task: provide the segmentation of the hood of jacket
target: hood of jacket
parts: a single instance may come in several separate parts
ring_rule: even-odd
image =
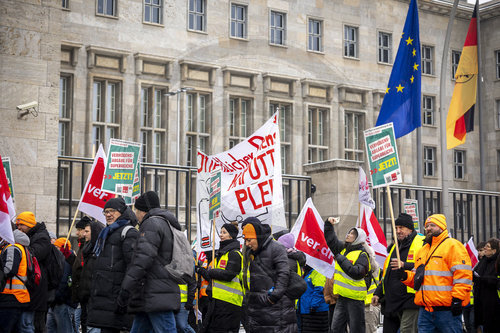
[[[28,236],[28,235],[21,231],[16,229],[13,232],[15,243],[17,243],[24,246],[29,246],[30,244],[30,240]]]
[[[220,247],[217,251],[217,256],[221,256],[230,251],[235,250],[240,250],[240,242],[236,239],[227,239],[229,240],[221,241],[220,243]]]
[[[144,216],[143,221],[151,217],[157,216],[160,217],[166,221],[170,223],[170,225],[178,230],[182,230],[181,226],[176,217],[169,211],[165,209],[157,208],[153,208]]]
[[[45,222],[39,222],[25,234],[29,235],[28,236],[28,237],[32,237],[35,234],[44,230],[47,231],[46,227],[44,223]]]

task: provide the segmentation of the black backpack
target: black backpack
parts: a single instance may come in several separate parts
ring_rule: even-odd
[[[6,282],[6,276],[5,276],[3,268],[4,268],[4,264],[2,259],[0,255],[0,291],[1,293],[4,289]],[[1,254],[1,250],[0,252]]]
[[[61,251],[52,244],[51,247],[46,266],[48,285],[48,290],[57,289],[62,278],[64,269],[65,258]]]

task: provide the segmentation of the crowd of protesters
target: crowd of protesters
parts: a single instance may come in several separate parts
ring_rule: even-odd
[[[103,212],[107,225],[83,216],[76,224],[77,248],[72,251],[71,243],[50,233],[43,222],[37,222],[33,213],[24,211],[16,218],[15,245],[2,241],[0,261],[0,332],[55,332],[60,333],[133,332],[239,332],[242,326],[246,332],[354,332],[376,332],[383,313],[383,332],[496,332],[500,326],[500,241],[494,238],[478,244],[479,262],[474,268],[463,244],[449,236],[445,215],[434,214],[426,219],[424,236],[416,232],[411,216],[401,213],[396,221],[397,244],[390,244],[384,266],[379,268],[363,228],[351,228],[343,241],[336,234],[333,217],[326,219],[324,226],[325,239],[335,258],[335,274],[327,278],[307,264],[306,255],[294,248],[295,239],[292,234],[284,232],[272,234],[271,227],[255,217],[248,217],[241,225],[228,223],[218,230],[220,241],[218,249],[200,255],[193,251],[193,273],[175,277],[166,267],[174,258],[175,234],[181,227],[175,216],[167,210],[161,208],[159,199],[154,191],[143,193],[135,202],[134,211],[120,198],[108,199]],[[297,296],[293,293],[292,280],[295,275],[301,276],[304,290]],[[244,240],[242,247],[238,238],[241,233]],[[54,267],[60,267],[59,275],[54,273]]]

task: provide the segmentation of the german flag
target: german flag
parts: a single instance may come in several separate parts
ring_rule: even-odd
[[[466,138],[466,133],[472,131],[474,127],[474,112],[476,101],[478,69],[477,48],[477,16],[478,4],[476,3],[458,66],[455,76],[456,81],[452,98],[450,104],[446,122],[447,149],[451,149],[464,143]]]

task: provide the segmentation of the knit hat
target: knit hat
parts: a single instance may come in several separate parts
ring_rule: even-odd
[[[288,249],[294,248],[295,242],[295,237],[294,235],[290,233],[287,233],[279,237],[277,241],[283,245]]]
[[[357,238],[352,242],[352,246],[353,245],[361,244],[365,242],[367,237],[366,233],[363,229],[359,228],[351,228],[348,233],[352,230],[354,229],[357,233]]]
[[[33,213],[29,211],[26,211],[19,214],[16,219],[16,224],[22,224],[29,227],[29,228],[33,228],[36,224],[37,223],[35,219],[35,217]]]
[[[66,238],[63,237],[61,238],[56,239],[53,245],[59,248],[59,249],[63,247],[64,243],[66,242]],[[71,244],[68,240],[67,245],[68,249],[71,250]]]
[[[140,196],[136,200],[134,205],[136,209],[141,210],[139,211],[147,212],[151,209],[156,208],[160,208],[160,203],[158,195],[153,191],[149,191],[144,193]]]
[[[116,210],[120,212],[121,213],[123,213],[127,207],[125,202],[123,198],[110,198],[106,203],[104,207],[104,210],[108,208],[111,208]]]
[[[395,225],[398,226],[398,225],[401,226],[405,227],[413,231],[414,230],[414,226],[412,217],[408,214],[404,213],[400,213],[398,217],[395,221]]]
[[[88,225],[91,223],[91,219],[89,217],[85,216],[84,215],[75,225],[75,227],[78,229],[83,229]]]
[[[223,228],[228,232],[232,239],[236,239],[238,235],[239,232],[238,227],[230,223],[227,223],[222,226],[222,228]]]
[[[426,219],[425,224],[426,225],[431,222],[435,224],[440,227],[443,231],[447,229],[446,217],[442,214],[433,214]]]
[[[251,223],[247,223],[243,229],[243,235],[245,239],[256,239],[257,237],[257,235],[254,227]]]

